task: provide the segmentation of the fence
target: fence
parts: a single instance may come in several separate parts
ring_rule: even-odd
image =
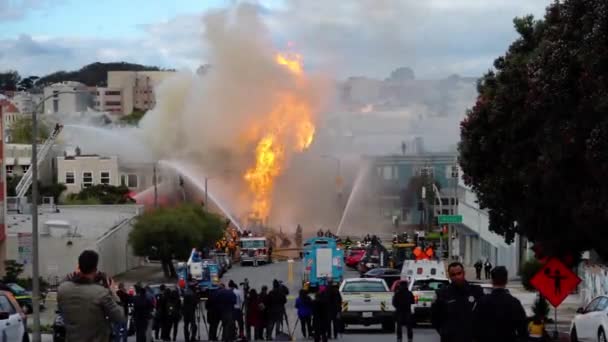
[[[582,280],[579,289],[582,301],[581,305],[585,305],[598,295],[608,295],[608,267],[601,265],[586,265],[579,268],[579,276]]]

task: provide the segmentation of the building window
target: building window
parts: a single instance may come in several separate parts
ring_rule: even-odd
[[[74,184],[75,182],[75,175],[73,171],[66,171],[65,176],[65,184]]]
[[[103,171],[101,172],[100,173],[100,183],[103,184],[110,184],[110,172],[108,171]]]
[[[112,96],[121,95],[121,91],[106,91],[106,95]]]
[[[389,180],[393,179],[393,167],[389,166],[384,166],[383,169],[383,176],[384,180]]]
[[[56,113],[59,111],[59,102],[56,98],[54,101],[53,99],[53,112]]]
[[[120,106],[121,104],[121,102],[119,101],[107,101],[105,102],[106,106]]]
[[[452,166],[451,167],[451,178],[458,178],[459,176],[459,170],[458,166],[454,165]]]
[[[84,187],[88,187],[92,186],[93,182],[93,176],[92,172],[83,172],[82,185]]]
[[[137,188],[138,186],[138,178],[136,174],[125,174],[121,175],[121,184],[122,186],[126,186],[129,188]]]
[[[6,174],[7,176],[11,176],[13,174],[13,170],[14,166],[12,165],[6,165]]]
[[[29,165],[22,165],[22,171],[24,174],[28,171],[29,167]]]

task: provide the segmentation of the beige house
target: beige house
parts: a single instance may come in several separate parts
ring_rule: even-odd
[[[80,155],[66,155],[56,157],[57,182],[65,184],[67,188],[63,195],[80,192],[84,187],[100,184],[107,184],[115,186],[125,185],[132,191],[138,192],[153,186],[154,182],[154,167],[152,163],[144,163],[122,162],[115,156],[107,157],[96,155]],[[160,173],[157,176],[157,182],[162,181]]]
[[[153,109],[155,102],[154,88],[158,86],[162,81],[174,74],[174,72],[168,71],[108,71],[108,89],[120,89],[122,92],[122,114],[126,115],[132,113],[134,109],[145,110]]]
[[[120,185],[120,178],[118,170],[118,160],[116,156],[109,157],[105,157],[97,155],[82,155],[78,154],[71,156],[60,156],[56,158],[57,176],[58,183],[64,183],[67,189],[64,194],[78,193],[84,188],[92,185],[105,184],[116,186]]]

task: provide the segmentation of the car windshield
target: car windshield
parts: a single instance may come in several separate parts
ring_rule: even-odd
[[[435,291],[448,284],[450,282],[447,280],[438,280],[431,279],[427,280],[416,280],[413,285],[412,290],[413,291]]]
[[[12,292],[16,294],[24,293],[27,291],[22,287],[17,284],[13,283],[8,285]]]
[[[380,282],[355,281],[351,282],[347,282],[343,287],[342,292],[382,292],[386,291],[383,283]]]
[[[250,248],[264,248],[265,246],[265,240],[241,240],[241,248],[245,248],[249,249]]]

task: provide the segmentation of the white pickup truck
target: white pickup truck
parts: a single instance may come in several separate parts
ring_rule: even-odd
[[[450,281],[446,278],[420,277],[415,277],[409,284],[409,289],[415,297],[415,303],[412,307],[414,321],[417,322],[430,321],[431,317],[431,305],[436,298],[436,291],[442,287],[448,285]]]
[[[394,331],[394,313],[395,309],[392,304],[393,293],[391,292],[383,279],[371,278],[350,278],[344,280],[341,285],[339,290],[343,300],[341,317],[345,327],[349,324],[359,324],[367,326],[374,324],[381,324],[383,329],[390,332]]]

